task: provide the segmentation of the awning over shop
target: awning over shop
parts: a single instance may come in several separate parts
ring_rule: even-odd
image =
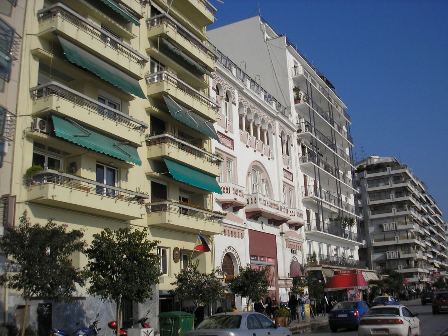
[[[54,130],[56,136],[80,146],[115,158],[121,160],[139,165],[142,163],[138,155],[137,150],[135,147],[122,143],[119,141],[96,132],[79,124],[72,120],[68,119],[63,119],[53,115],[52,119]]]
[[[174,99],[166,95],[163,97],[166,104],[170,114],[177,120],[187,126],[209,137],[219,141],[218,136],[212,124],[196,114],[192,112],[186,108],[177,103]]]
[[[368,285],[363,276],[361,272],[355,271],[348,271],[346,272],[340,272],[335,274],[327,283],[325,287],[325,291],[331,291],[347,289],[367,289]]]
[[[170,173],[175,180],[182,182],[201,189],[220,194],[222,193],[220,186],[217,182],[215,177],[199,171],[188,167],[176,162],[169,159],[163,159]]]
[[[146,97],[140,86],[139,82],[135,79],[126,74],[117,68],[112,66],[104,61],[61,37],[58,37],[63,50],[64,54],[68,61],[80,67],[85,69],[111,84],[120,89],[130,94],[132,94],[141,98],[146,98]]]
[[[161,37],[161,51],[165,54],[169,54],[166,56],[170,56],[175,59],[180,58],[183,64],[187,63],[188,69],[197,74],[202,75],[206,74],[211,77],[211,73],[204,67],[190,57],[180,49],[167,40]]]
[[[379,278],[376,272],[372,271],[363,271],[362,273],[366,282],[369,282],[371,280],[379,280]]]
[[[111,9],[118,14],[128,22],[132,22],[138,26],[140,25],[140,23],[137,17],[136,17],[127,10],[122,6],[121,6],[116,2],[112,0],[99,0],[102,2]]]

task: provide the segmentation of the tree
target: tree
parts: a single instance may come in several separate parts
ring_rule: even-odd
[[[217,271],[213,271],[209,273],[201,273],[198,269],[198,263],[190,263],[187,267],[183,269],[175,276],[176,281],[171,284],[177,287],[172,291],[182,300],[191,299],[194,305],[194,313],[199,306],[210,304],[223,298],[224,296],[224,288],[220,279],[218,279],[216,275]]]
[[[259,270],[253,269],[249,266],[245,268],[240,268],[239,275],[232,280],[229,285],[230,290],[235,294],[248,298],[247,307],[249,307],[250,301],[256,301],[268,293],[269,282],[267,278],[267,268]]]
[[[443,277],[439,277],[433,284],[433,288],[434,287],[438,289],[443,289],[448,287],[446,282],[444,278]]]
[[[24,336],[29,301],[34,298],[43,298],[56,301],[68,301],[76,290],[76,284],[83,285],[83,277],[81,272],[73,266],[70,257],[73,253],[82,251],[84,247],[83,234],[80,230],[67,231],[66,226],[58,225],[51,219],[44,225],[36,224],[32,225],[25,211],[19,220],[19,226],[6,229],[4,236],[0,240],[0,248],[12,261],[15,267],[11,268],[9,273],[2,275],[1,282],[10,288],[20,291],[25,301],[25,308],[23,316],[21,335]]]
[[[117,230],[107,228],[99,234],[95,234],[92,243],[86,252],[89,259],[86,269],[86,274],[90,280],[89,294],[98,296],[105,300],[113,300],[116,304],[117,335],[119,335],[119,329],[121,325],[121,319],[122,305],[125,300],[130,301],[143,302],[152,296],[152,286],[158,283],[160,274],[159,259],[157,254],[152,252],[156,249],[158,242],[149,240],[147,230],[132,230],[128,228],[121,228]]]

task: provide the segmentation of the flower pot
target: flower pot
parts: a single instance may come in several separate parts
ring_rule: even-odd
[[[275,317],[275,324],[279,326],[286,327],[288,326],[288,317]]]

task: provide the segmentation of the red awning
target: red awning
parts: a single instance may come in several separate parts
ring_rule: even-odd
[[[332,291],[346,289],[367,289],[368,285],[363,276],[361,272],[348,272],[346,273],[342,273],[336,274],[332,277],[329,280],[325,287],[325,291]]]

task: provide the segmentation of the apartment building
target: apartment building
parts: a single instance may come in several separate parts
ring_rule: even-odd
[[[387,270],[395,270],[403,274],[406,283],[410,286],[420,286],[433,281],[438,277],[446,274],[443,270],[448,264],[447,238],[441,211],[436,202],[429,193],[425,184],[418,179],[406,165],[391,157],[371,156],[358,163],[357,174],[357,183],[361,189],[360,202],[363,215],[363,221],[361,227],[362,233],[366,238],[366,246],[360,254],[361,258],[367,261],[370,267],[382,273]]]
[[[215,267],[224,271],[224,281],[228,282],[238,275],[239,268],[249,266],[256,269],[267,269],[270,285],[268,295],[282,302],[287,302],[294,277],[303,275],[305,258],[303,251],[304,233],[304,218],[298,194],[300,189],[298,176],[296,171],[297,159],[293,154],[296,150],[296,127],[292,119],[284,117],[286,107],[281,104],[231,59],[216,48],[217,66],[212,83],[212,94],[219,106],[218,121],[216,127],[219,141],[214,141],[215,154],[220,157],[221,165],[219,180],[222,194],[215,197],[215,209],[225,213],[223,220],[223,233],[214,238],[215,258]],[[228,293],[227,298],[227,309],[234,304],[239,308],[246,308],[246,302]]]
[[[362,267],[358,260],[358,249],[362,244],[357,234],[357,216],[354,205],[355,190],[352,181],[353,162],[351,154],[353,143],[350,133],[351,120],[344,103],[336,93],[332,83],[303,57],[301,53],[287,40],[286,36],[279,34],[260,17],[256,16],[211,30],[208,34],[212,43],[242,69],[253,78],[254,82],[249,84],[251,88],[264,87],[269,94],[263,98],[275,105],[277,104],[286,107],[277,114],[279,119],[292,123],[293,127],[284,132],[277,133],[275,137],[281,137],[280,154],[285,166],[291,163],[291,168],[298,180],[295,196],[304,212],[306,241],[304,249],[309,270],[317,271],[324,280],[332,276],[335,269],[342,268],[356,269]],[[254,133],[246,121],[242,129]],[[241,71],[236,71],[236,77],[241,76]]]
[[[49,217],[71,229],[83,229],[87,243],[104,228],[135,227],[149,227],[152,237],[160,242],[158,252],[161,258],[162,275],[153,300],[140,304],[126,303],[124,318],[141,316],[151,308],[151,324],[157,328],[159,298],[161,310],[171,309],[173,299],[168,294],[176,273],[192,259],[197,261],[202,271],[211,271],[213,264],[211,253],[193,253],[199,234],[211,242],[211,236],[221,232],[220,220],[223,214],[213,211],[212,192],[222,192],[215,179],[219,174],[218,160],[211,152],[211,139],[217,136],[212,124],[217,120],[217,106],[209,97],[209,76],[215,65],[214,56],[207,47],[205,27],[213,21],[215,10],[206,0],[155,1],[121,0],[29,0],[19,1],[25,20],[22,41],[21,65],[17,88],[17,107],[12,106],[7,109],[17,114],[16,130],[12,145],[14,150],[11,194],[16,196],[16,218],[26,211],[32,222],[45,223]],[[53,327],[74,329],[77,324],[88,323],[99,311],[102,321],[111,320],[114,306],[87,295],[84,287],[76,295],[83,299],[67,305],[53,304],[52,317]],[[73,256],[74,265],[82,267],[88,262],[83,254]],[[7,309],[15,309],[16,305],[10,302]]]

